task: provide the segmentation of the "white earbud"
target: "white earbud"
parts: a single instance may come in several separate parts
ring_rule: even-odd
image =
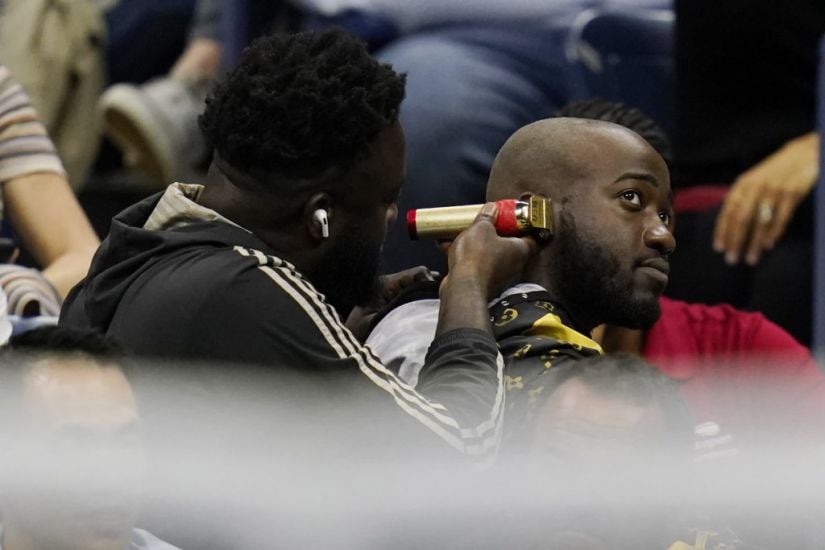
[[[329,238],[329,225],[328,221],[327,212],[325,209],[316,209],[313,214],[313,220],[319,224],[320,224],[321,228],[322,238]]]

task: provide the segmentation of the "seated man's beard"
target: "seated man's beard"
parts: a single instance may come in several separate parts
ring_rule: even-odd
[[[343,317],[355,306],[365,306],[373,302],[380,293],[379,275],[380,243],[376,244],[359,229],[351,232],[348,238],[339,240],[324,257],[321,263],[309,272],[304,274],[309,280],[326,298]]]
[[[639,291],[635,288],[632,271],[622,272],[619,260],[611,251],[577,230],[575,222],[569,214],[565,212],[561,215],[560,248],[559,256],[561,279],[559,283],[562,302],[574,319],[580,315],[594,321],[635,329],[648,329],[657,321],[660,315],[658,296],[650,292]]]

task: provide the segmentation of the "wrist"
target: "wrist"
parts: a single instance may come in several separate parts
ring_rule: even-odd
[[[463,270],[457,272],[450,272],[439,290],[442,297],[448,294],[477,295],[486,300],[489,290],[489,286],[482,277],[475,273]]]
[[[440,287],[440,300],[439,319],[437,334],[443,334],[451,330],[462,328],[469,328],[490,331],[489,312],[487,306],[487,289],[477,278],[462,276],[454,278],[451,272]]]

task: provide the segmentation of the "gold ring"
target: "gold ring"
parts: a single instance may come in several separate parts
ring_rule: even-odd
[[[767,224],[773,220],[775,211],[774,203],[769,199],[764,199],[759,203],[758,210],[758,220],[760,223]]]

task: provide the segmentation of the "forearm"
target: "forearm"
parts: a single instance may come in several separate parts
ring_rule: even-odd
[[[487,300],[487,290],[478,278],[454,273],[447,278],[441,289],[441,301],[436,336],[428,351],[425,363],[419,374],[416,389],[430,401],[442,405],[456,422],[464,450],[469,454],[486,454],[495,449],[499,441],[504,400],[503,379],[503,363],[491,330]]]
[[[483,454],[492,450],[497,445],[500,434],[504,400],[503,371],[503,361],[492,335],[477,329],[456,329],[435,339],[429,349],[424,365],[419,374],[416,390],[430,401],[444,406],[460,428],[465,449],[468,454]]]
[[[440,403],[455,423],[453,427],[465,452],[472,454],[482,454],[495,450],[500,439],[504,401],[503,361],[492,333],[488,309],[489,298],[523,272],[526,261],[535,252],[536,244],[531,238],[504,238],[497,235],[494,223],[497,215],[496,203],[486,203],[471,226],[455,239],[448,250],[450,273],[442,284],[438,326],[423,369],[419,375],[418,389],[426,398]]]
[[[60,257],[43,269],[42,274],[57,291],[61,298],[64,299],[70,290],[86,276],[95,250],[94,248],[83,250],[77,250],[68,252]]]
[[[44,275],[63,297],[78,282],[85,276],[99,241],[79,204],[64,178],[58,174],[44,172],[31,174],[3,183],[3,195],[6,213],[13,228],[24,246],[39,264]]]
[[[487,296],[489,292],[477,277],[455,273],[448,276],[441,288],[440,295],[441,302],[436,337],[457,329],[476,329],[492,334],[490,325]]]
[[[486,293],[474,280],[466,281],[451,274],[442,286],[441,322],[437,323],[433,312],[429,317],[429,328],[423,331],[425,340],[421,342],[422,353],[416,358],[421,368],[416,371],[417,382],[414,388],[402,389],[400,381],[391,383],[388,388],[405,411],[410,407],[410,392],[415,392],[427,402],[423,408],[429,412],[417,418],[454,448],[464,454],[487,456],[495,453],[500,437],[504,400],[503,377],[503,362],[491,331],[486,303]],[[409,351],[408,340],[403,343],[391,336],[396,343]],[[397,380],[396,375],[380,368],[387,378]],[[439,333],[433,338],[436,329]]]

